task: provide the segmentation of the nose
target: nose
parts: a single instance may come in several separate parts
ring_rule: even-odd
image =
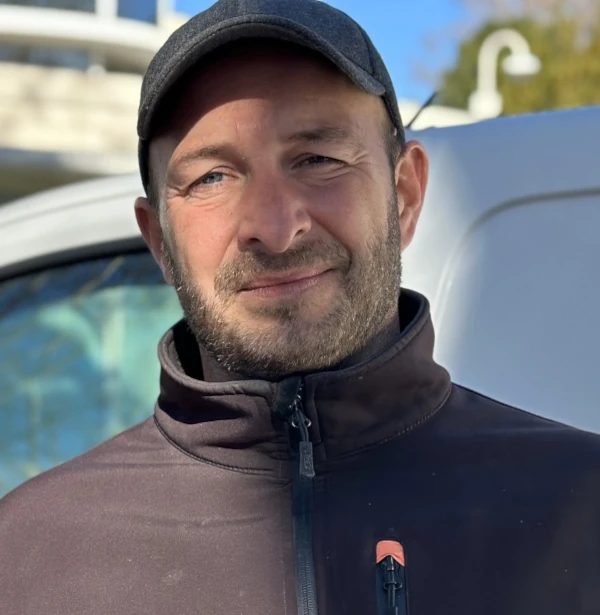
[[[292,181],[281,174],[273,173],[253,177],[249,182],[240,203],[242,215],[238,233],[238,243],[240,251],[261,248],[272,253],[284,253],[301,237],[309,232],[312,224],[307,205],[299,190],[293,186]]]

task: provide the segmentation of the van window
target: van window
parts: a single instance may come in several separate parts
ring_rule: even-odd
[[[181,310],[174,290],[163,283],[160,270],[148,252],[98,259],[47,270],[0,283],[0,496],[36,474],[75,456],[152,414],[158,390],[158,373],[157,344],[162,334],[181,317]]]
[[[598,349],[600,345],[600,280],[600,194],[565,197],[501,208],[472,228],[463,240],[461,249],[448,265],[449,274],[441,286],[444,290],[438,303],[435,322],[438,334],[436,357],[441,363],[452,367],[453,378],[458,382],[502,401],[581,428],[600,432]]]

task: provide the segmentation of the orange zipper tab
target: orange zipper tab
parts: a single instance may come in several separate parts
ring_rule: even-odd
[[[376,563],[378,564],[386,558],[386,557],[391,556],[400,566],[405,567],[405,555],[403,546],[397,541],[384,540],[379,542],[378,543],[376,549]]]

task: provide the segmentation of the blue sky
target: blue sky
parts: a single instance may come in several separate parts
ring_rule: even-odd
[[[330,4],[346,12],[362,25],[369,34],[385,60],[395,85],[398,97],[425,101],[433,91],[433,87],[419,79],[417,67],[421,66],[434,75],[444,68],[452,64],[455,57],[457,44],[456,27],[469,22],[459,0],[328,0]],[[212,0],[176,0],[177,10],[192,15],[212,5]],[[433,47],[428,43],[433,37],[438,43]]]

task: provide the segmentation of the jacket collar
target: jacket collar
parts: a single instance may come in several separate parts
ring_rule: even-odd
[[[317,465],[358,454],[413,429],[434,414],[448,398],[451,385],[447,372],[433,361],[434,334],[427,299],[414,292],[403,289],[398,304],[403,330],[396,342],[385,351],[363,363],[343,370],[314,373],[303,378],[303,410],[311,422],[310,431]],[[171,442],[186,453],[213,464],[244,472],[288,474],[289,458],[289,440],[283,420],[272,412],[281,391],[281,384],[257,380],[211,383],[193,377],[185,365],[199,365],[200,358],[197,343],[182,320],[164,335],[159,345],[159,357],[161,365],[161,392],[155,410],[155,419],[159,428]]]

